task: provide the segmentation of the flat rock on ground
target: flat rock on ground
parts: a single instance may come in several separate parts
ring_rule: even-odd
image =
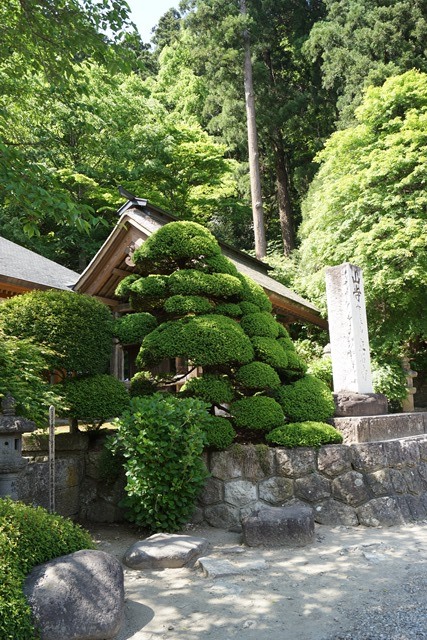
[[[129,568],[140,569],[180,568],[207,552],[209,545],[208,539],[182,534],[171,534],[159,533],[151,536],[142,541],[138,541],[127,550],[123,558],[123,561]]]
[[[381,529],[358,527],[329,527],[316,524],[316,540],[310,545],[298,549],[240,547],[240,534],[211,528],[194,528],[185,532],[210,540],[209,560],[228,561],[234,568],[234,575],[205,576],[201,567],[155,570],[125,570],[126,606],[126,623],[116,640],[421,640],[427,640],[427,522]],[[100,548],[121,558],[128,547],[142,536],[130,526],[111,525],[91,527]],[[244,571],[244,564],[263,561],[258,570]]]

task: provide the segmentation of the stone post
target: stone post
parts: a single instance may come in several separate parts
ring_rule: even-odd
[[[387,401],[384,395],[373,393],[370,364],[370,354],[362,271],[359,267],[348,263],[326,269],[326,287],[334,389],[337,416],[363,416],[387,413]]]
[[[27,462],[22,456],[22,434],[25,432],[32,432],[35,428],[35,423],[24,418],[15,416],[15,401],[9,393],[3,397],[1,405],[2,409],[2,415],[0,415],[0,497],[8,496],[15,500],[18,499],[17,483],[18,475],[25,466]]]

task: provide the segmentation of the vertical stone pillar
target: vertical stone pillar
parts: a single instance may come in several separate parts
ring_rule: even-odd
[[[373,393],[370,363],[370,353],[362,272],[360,268],[349,263],[326,269],[326,287],[334,389],[337,410],[335,415],[344,416],[376,415],[387,412],[387,402],[384,396]]]

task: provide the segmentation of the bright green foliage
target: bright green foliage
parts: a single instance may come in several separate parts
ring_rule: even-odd
[[[288,355],[280,344],[279,341],[272,338],[264,337],[254,337],[252,340],[256,358],[261,361],[271,366],[279,371],[285,371],[288,366]]]
[[[203,486],[207,473],[201,458],[204,445],[203,425],[211,419],[207,413],[208,405],[195,398],[179,398],[170,394],[157,394],[132,399],[130,409],[125,412],[118,424],[118,430],[112,441],[112,450],[121,452],[124,457],[127,482],[125,503],[130,520],[153,531],[163,531],[172,532],[178,530],[190,517],[197,497]]]
[[[230,410],[234,424],[238,428],[267,432],[284,423],[284,416],[282,408],[273,398],[259,395],[243,398],[235,402],[230,406]]]
[[[381,87],[368,90],[362,105],[357,112],[358,124],[332,136],[319,156],[321,167],[311,187],[304,205],[304,220],[301,228],[300,267],[300,290],[324,308],[324,267],[348,261],[361,267],[363,271],[371,347],[378,358],[401,355],[413,341],[425,340],[427,333],[427,315],[420,313],[425,303],[427,291],[427,255],[425,244],[427,233],[427,193],[425,187],[427,176],[427,74],[412,71],[390,79]]]
[[[217,416],[210,416],[211,419],[205,422],[202,427],[205,436],[206,446],[219,450],[223,450],[229,447],[232,443],[236,435],[236,433],[228,419]]]
[[[275,338],[278,336],[279,330],[279,324],[269,312],[258,312],[244,315],[241,321],[241,327],[249,337],[260,336]]]
[[[204,259],[205,265],[200,268],[209,273],[221,273],[230,275],[238,277],[238,271],[234,264],[228,258],[221,254]]]
[[[250,361],[253,357],[253,349],[249,339],[242,330],[237,322],[224,316],[212,315],[204,315],[191,318],[180,319],[174,322],[169,321],[161,325],[144,339],[137,361],[138,365],[152,367],[166,358],[187,357],[194,365],[205,366],[244,364]]]
[[[181,392],[185,395],[190,395],[198,398],[212,405],[216,405],[220,406],[231,402],[233,398],[233,391],[231,383],[226,376],[215,375],[206,373],[199,377],[190,378],[183,386]]]
[[[307,366],[294,350],[287,350],[286,353],[288,361],[287,370],[287,376],[291,379],[295,380],[304,376],[307,370]],[[282,339],[281,339],[278,340],[279,344]]]
[[[261,362],[254,361],[241,367],[237,372],[235,377],[236,382],[245,388],[255,390],[265,390],[278,388],[281,383],[279,376],[273,368],[269,365]]]
[[[374,391],[385,395],[389,403],[389,408],[400,409],[402,402],[407,396],[407,391],[406,380],[401,363],[397,362],[386,362],[380,363],[375,360],[371,360],[372,380]]]
[[[131,397],[140,396],[151,395],[156,392],[157,388],[148,371],[138,371],[132,378],[130,382],[130,389],[129,389]]]
[[[427,71],[425,52],[425,43],[427,36],[427,18],[424,1],[396,0],[389,2],[381,0],[325,0],[326,12],[326,19],[315,24],[310,34],[307,49],[314,58],[318,58],[322,66],[324,87],[334,88],[338,96],[337,105],[342,121],[347,123],[353,119],[355,107],[361,102],[364,90],[371,85],[379,85],[389,77],[414,68]]]
[[[283,347],[286,350],[295,350],[295,346],[287,330],[283,325],[279,324],[279,335],[278,333],[279,342]]]
[[[200,296],[184,295],[174,295],[166,300],[164,304],[164,310],[171,315],[184,316],[188,314],[199,314],[208,313],[213,310],[213,303],[206,299]]]
[[[98,374],[93,376],[80,378],[72,378],[58,385],[59,391],[64,397],[68,409],[65,413],[72,418],[80,419],[98,428],[106,419],[118,417],[129,406],[129,395],[122,382],[109,374]]]
[[[171,293],[174,295],[180,294],[185,295],[204,295],[215,298],[235,298],[241,294],[242,288],[239,279],[228,274],[207,274],[197,270],[185,270],[183,269],[175,272],[169,276],[168,282]]]
[[[134,344],[141,343],[144,337],[157,327],[157,321],[155,317],[148,313],[135,313],[133,314],[128,314],[114,321],[114,334],[122,344]]]
[[[272,312],[272,305],[268,297],[260,285],[243,274],[239,274],[239,279],[241,280],[243,287],[243,294],[241,299],[245,302],[250,302],[258,307],[261,311]]]
[[[328,387],[332,388],[332,361],[330,357],[324,357],[316,359],[310,362],[307,369],[307,373],[321,380],[326,383]]]
[[[177,222],[172,222],[159,229],[156,233],[150,236],[133,254],[133,260],[141,270],[154,262],[160,267],[170,269],[177,265],[182,267],[183,261],[213,257],[220,254],[220,249],[213,235],[206,229],[197,223],[187,222],[184,227]]]
[[[131,293],[131,285],[138,280],[140,277],[137,273],[133,273],[123,279],[118,285],[115,291],[116,295],[121,298],[128,298]]]
[[[283,386],[275,392],[275,397],[281,406],[288,420],[296,422],[315,421],[322,422],[333,416],[335,408],[333,398],[329,388],[325,383],[311,375],[306,376],[289,385]]]
[[[242,315],[242,311],[240,305],[233,303],[222,303],[217,305],[216,306],[214,312],[222,315],[229,316],[234,318],[238,318]]]
[[[41,507],[36,508],[6,499],[0,499],[0,637],[5,640],[29,640],[38,637],[32,625],[31,611],[22,591],[23,582],[34,566],[81,549],[93,549],[94,545],[88,533],[72,522],[56,515],[49,514]]]
[[[257,305],[251,302],[242,301],[239,305],[242,313],[244,315],[256,313],[260,313],[260,307]]]
[[[103,373],[106,369],[110,356],[113,331],[113,322],[111,314],[106,306],[94,298],[66,291],[35,291],[12,298],[0,306],[0,325],[6,334],[20,338],[32,339],[36,343],[47,347],[51,350],[47,356],[50,370],[76,371],[80,374],[88,374]]]
[[[331,426],[325,423],[312,421],[305,421],[307,422],[292,423],[284,425],[273,430],[266,435],[266,440],[273,444],[290,448],[301,447],[318,447],[329,444],[341,443],[343,439],[341,433]]]
[[[10,391],[16,402],[16,414],[34,420],[39,427],[47,426],[50,405],[54,404],[58,411],[62,405],[62,398],[55,394],[43,374],[47,371],[48,367],[46,350],[27,339],[22,339],[7,335],[0,328],[0,398]]]

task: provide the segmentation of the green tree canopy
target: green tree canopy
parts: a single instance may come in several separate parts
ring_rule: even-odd
[[[299,282],[303,292],[324,307],[324,267],[349,261],[363,268],[371,343],[378,354],[400,354],[413,341],[427,337],[427,318],[422,312],[427,296],[427,195],[425,187],[427,178],[427,74],[411,71],[402,75],[388,79],[382,87],[368,89],[361,107],[356,112],[357,124],[334,134],[318,157],[321,166],[304,203],[304,218],[301,230]]]

